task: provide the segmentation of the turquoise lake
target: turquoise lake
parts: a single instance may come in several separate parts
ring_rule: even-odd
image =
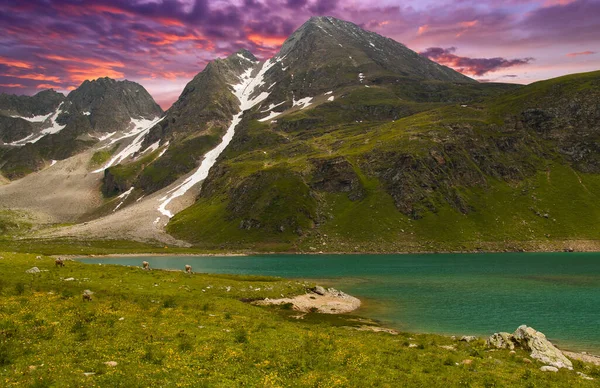
[[[600,253],[490,253],[484,254],[342,255],[263,255],[232,257],[181,256],[138,256],[79,259],[83,262],[140,266],[144,259],[154,268],[181,269],[189,263],[195,272],[264,275],[292,278],[315,279],[323,284],[336,287],[363,300],[364,305],[356,314],[380,320],[385,325],[406,331],[461,335],[468,334],[487,336],[498,331],[513,332],[520,324],[527,324],[542,332],[557,345],[567,349],[600,352]]]

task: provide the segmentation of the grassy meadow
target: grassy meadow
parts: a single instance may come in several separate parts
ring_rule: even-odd
[[[68,261],[63,269],[55,266],[53,257],[7,252],[0,255],[0,387],[35,387],[222,387],[245,386],[274,387],[392,387],[405,386],[426,387],[443,386],[480,387],[595,387],[600,374],[600,368],[575,362],[575,371],[541,372],[539,364],[524,352],[493,351],[486,348],[482,340],[468,343],[437,335],[406,333],[392,334],[356,330],[356,326],[377,324],[353,315],[334,316],[309,314],[298,320],[299,313],[284,307],[257,307],[246,302],[257,298],[288,296],[302,293],[314,284],[296,280],[250,276],[192,274],[107,265],[94,265]],[[587,381],[580,378],[576,370],[595,377],[597,381]],[[83,290],[92,290],[92,301],[83,301]],[[24,272],[35,266],[42,272],[34,274]]]

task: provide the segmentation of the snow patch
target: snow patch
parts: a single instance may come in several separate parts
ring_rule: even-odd
[[[40,116],[36,116],[33,118],[24,118],[26,120],[34,122],[34,118],[37,122],[45,121],[49,120],[50,127],[44,129],[36,134],[32,134],[24,138],[8,144],[12,146],[22,146],[28,143],[35,143],[46,135],[49,134],[54,134],[59,132],[67,126],[65,125],[60,125],[55,121],[62,112],[62,108],[63,102],[58,107],[56,111],[45,116]],[[44,117],[44,121],[40,119]]]
[[[237,56],[240,58],[250,62],[254,62],[248,58],[244,56],[239,53],[237,53]]]
[[[130,189],[123,193],[118,196],[117,198],[123,200],[113,209],[113,213],[114,212],[119,209],[122,204],[124,203],[127,198],[131,193],[134,189],[133,185]]]
[[[272,119],[282,114],[284,112],[277,112],[271,111],[268,116],[264,117],[266,118],[258,119],[259,122],[264,122]]]
[[[24,138],[11,143],[8,143],[8,145],[13,146],[24,146],[27,142],[27,140],[31,138],[36,134],[30,134]]]
[[[56,164],[57,162],[57,160],[51,160],[51,162],[50,167]]]
[[[161,141],[157,141],[146,148],[142,153],[149,153],[153,152],[159,148],[160,142]]]
[[[94,137],[100,141],[102,141],[107,139],[113,136],[117,132],[114,132],[110,133],[104,133],[104,135],[96,136],[91,136]]]
[[[287,101],[283,101],[277,104],[272,103],[264,110],[259,112],[261,113],[265,113],[270,111],[274,109],[274,108],[279,106],[285,103]]]
[[[334,96],[331,96],[326,100],[330,101],[334,101],[335,96],[334,98]]]
[[[313,99],[313,97],[306,97],[299,100],[293,100],[293,106],[300,106],[300,108],[301,110],[311,105],[312,104],[311,102]]]
[[[252,77],[253,68],[249,68],[239,77],[240,81],[238,84],[232,86],[234,94],[240,102],[240,112],[233,116],[231,123],[222,139],[222,141],[217,147],[206,153],[203,160],[197,170],[179,185],[169,191],[166,196],[159,199],[160,204],[157,210],[166,217],[173,218],[173,213],[166,208],[172,200],[183,195],[190,189],[198,183],[204,180],[207,176],[211,167],[215,164],[218,157],[225,149],[232,139],[234,135],[236,126],[240,123],[244,111],[250,109],[266,99],[271,94],[267,92],[262,92],[257,96],[251,98],[256,89],[264,85],[264,76],[266,72],[283,58],[270,59],[263,64],[256,76]]]
[[[110,145],[121,139],[137,135],[137,137],[125,148],[107,162],[107,164],[99,169],[92,172],[95,173],[99,173],[115,164],[117,164],[139,151],[143,142],[144,137],[152,127],[165,118],[164,117],[160,118],[150,119],[136,119],[132,118],[131,122],[134,126],[134,130],[125,136],[111,140]]]
[[[64,103],[61,103],[50,119],[51,125],[49,128],[44,129],[39,133],[42,134],[54,134],[59,132],[67,126],[65,125],[61,125],[56,122],[56,120],[61,113],[62,113],[62,109],[61,108],[63,104]],[[37,140],[41,139],[42,136],[32,142],[38,141]]]
[[[164,148],[159,154],[157,157],[157,159],[163,156],[166,151],[167,151],[169,146],[169,142],[167,142],[164,147]]]
[[[45,115],[40,115],[31,117],[27,117],[15,115],[14,115],[10,117],[16,118],[20,118],[30,122],[43,122],[47,120],[53,113],[54,112],[51,112]]]
[[[329,92],[324,93],[324,95],[330,95],[334,92],[333,91],[329,91]]]
[[[91,112],[89,111],[85,111],[84,110],[83,115],[87,116],[91,115]]]
[[[359,81],[362,83],[364,81],[365,77],[363,73],[359,73],[358,76]]]

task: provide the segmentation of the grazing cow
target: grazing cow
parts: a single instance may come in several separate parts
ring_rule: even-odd
[[[189,265],[185,265],[185,272],[189,274],[193,273],[192,272],[192,267]]]
[[[82,298],[84,302],[87,301],[92,301],[92,292],[88,290],[85,290],[82,295]]]
[[[64,267],[64,260],[61,258],[56,258],[55,261],[55,266],[60,267]]]
[[[149,262],[145,261],[143,261],[142,266],[143,269],[146,270],[150,270]]]

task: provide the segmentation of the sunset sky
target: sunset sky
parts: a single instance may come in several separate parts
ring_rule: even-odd
[[[246,48],[264,60],[275,54],[287,36],[312,16],[332,16],[353,22],[364,28],[394,39],[440,63],[445,64],[481,81],[529,83],[566,74],[600,69],[600,0],[404,0],[375,0],[367,1],[338,0],[0,0],[0,93],[33,94],[48,87],[66,93],[86,80],[106,76],[118,79],[127,79],[141,83],[166,110],[179,95],[186,83],[212,59],[226,56],[241,48]]]

